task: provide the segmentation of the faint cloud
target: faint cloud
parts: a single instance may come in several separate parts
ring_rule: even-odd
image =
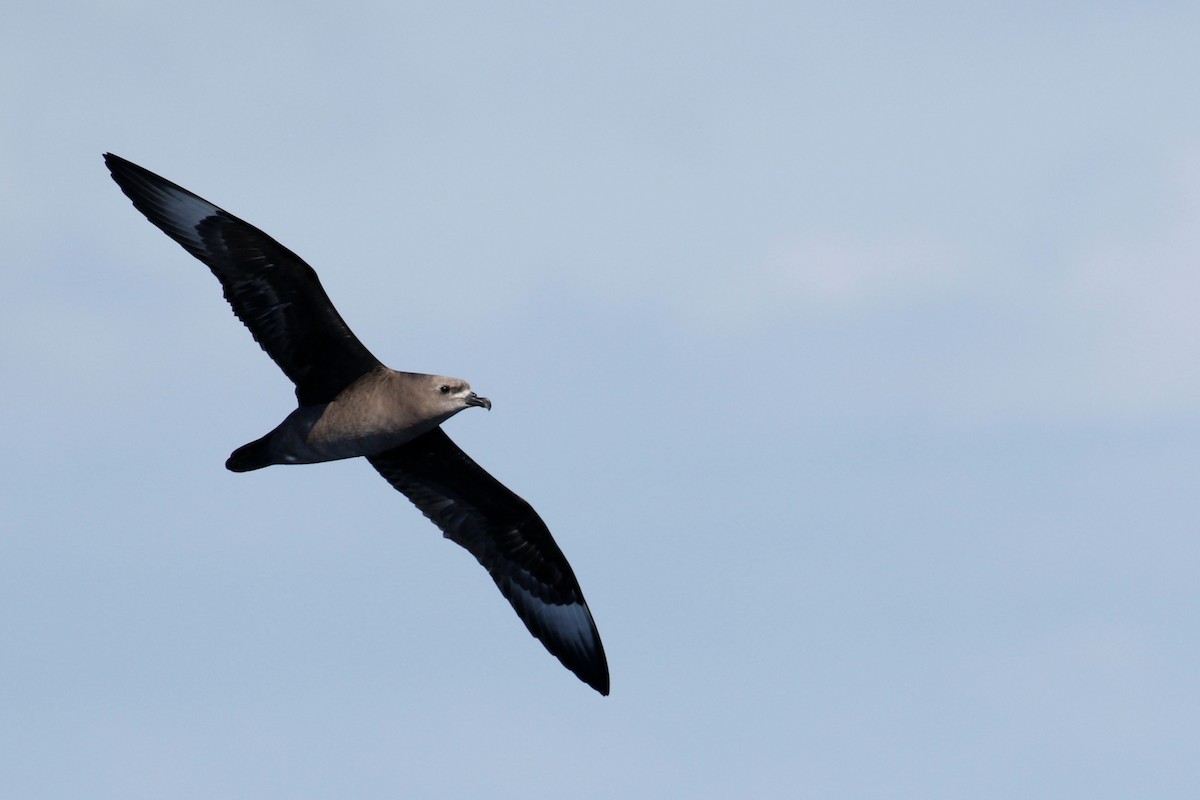
[[[1194,407],[1200,400],[1200,225],[1200,146],[1177,157],[1171,169],[1177,195],[1169,216],[1145,231],[1109,232],[1081,245],[1068,270],[1064,302],[1075,311],[1087,329],[1087,351],[1077,354],[1090,368],[1094,390],[1118,408],[1177,410]]]
[[[703,300],[690,307],[724,322],[738,324],[768,316],[786,315],[798,312],[817,317],[850,317],[870,314],[887,308],[914,304],[949,293],[961,280],[961,260],[949,244],[931,237],[904,235],[887,238],[863,239],[848,235],[814,230],[776,244],[761,261],[744,270],[723,274],[721,278],[698,287]]]

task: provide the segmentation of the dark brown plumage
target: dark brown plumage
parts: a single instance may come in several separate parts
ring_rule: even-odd
[[[120,188],[149,220],[211,269],[221,284],[228,302],[259,344],[295,384],[298,407],[274,431],[234,452],[226,466],[242,472],[274,464],[305,463],[363,456],[452,540],[469,551],[486,569],[532,634],[572,672],[603,695],[609,693],[609,675],[602,642],[572,569],[534,509],[471,460],[440,428],[440,423],[466,407],[492,405],[472,392],[464,380],[389,370],[353,334],[329,299],[312,267],[263,232],[172,182],[115,155],[105,154],[105,162]]]

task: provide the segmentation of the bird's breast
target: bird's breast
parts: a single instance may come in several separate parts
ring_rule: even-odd
[[[417,419],[378,396],[358,396],[329,403],[315,420],[304,438],[308,448],[323,459],[335,459],[377,454],[406,442],[435,427],[437,422]]]

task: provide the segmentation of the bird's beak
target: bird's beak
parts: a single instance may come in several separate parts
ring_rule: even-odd
[[[492,403],[488,398],[478,396],[476,393],[472,392],[466,397],[465,401],[468,406],[480,406],[490,411],[492,407]]]

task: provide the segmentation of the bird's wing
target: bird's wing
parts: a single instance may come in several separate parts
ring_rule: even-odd
[[[467,549],[484,566],[531,633],[572,672],[603,695],[609,692],[609,671],[600,637],[573,571],[549,531],[531,506],[496,480],[456,446],[439,427],[411,441],[368,459],[384,478],[407,497],[453,541]]]
[[[210,268],[222,285],[226,299],[260,345],[294,383],[300,405],[314,405],[331,401],[339,392],[362,375],[381,364],[354,335],[330,301],[314,270],[295,254],[258,229],[170,181],[115,155],[105,154],[105,161],[116,183],[150,221]]]

